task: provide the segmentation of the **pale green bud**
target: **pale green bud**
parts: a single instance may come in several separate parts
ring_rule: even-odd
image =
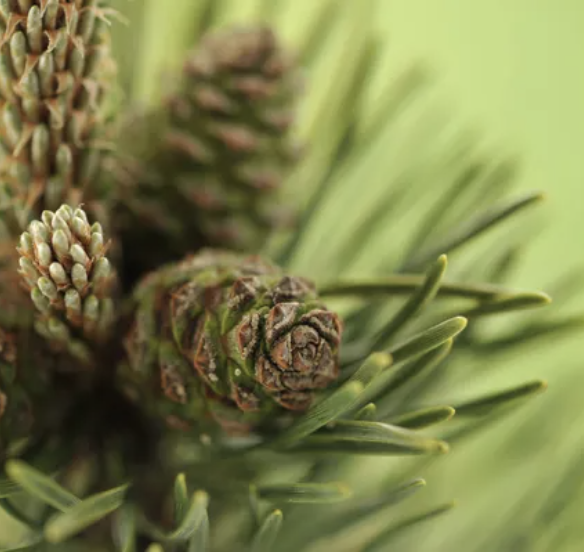
[[[19,260],[20,272],[26,280],[29,285],[32,286],[36,285],[37,280],[41,277],[41,275],[36,268],[33,262],[29,258],[25,257],[21,257]]]
[[[48,244],[44,242],[37,243],[36,249],[37,257],[38,262],[41,267],[48,268],[52,261],[53,257],[51,248]]]
[[[34,241],[30,233],[24,232],[20,238],[20,250],[24,256],[25,255],[31,257],[34,255]]]
[[[53,249],[58,259],[62,261],[69,256],[70,242],[66,234],[63,230],[59,229],[54,232],[52,240]]]
[[[50,264],[49,271],[50,275],[55,284],[59,287],[63,287],[69,285],[70,281],[64,268],[60,263],[54,263]]]
[[[83,247],[79,244],[73,244],[70,249],[70,254],[73,260],[83,266],[87,266],[90,260],[86,252]]]
[[[41,243],[45,243],[49,241],[49,231],[47,227],[40,221],[33,221],[30,225],[29,231],[32,236],[34,241],[36,244]]]
[[[91,240],[88,248],[89,252],[92,256],[101,254],[103,250],[104,245],[103,244],[103,234],[95,232],[91,234]]]
[[[87,288],[88,282],[88,277],[87,272],[85,268],[82,264],[76,264],[72,267],[71,274],[71,278],[74,286],[82,295]]]
[[[37,286],[45,297],[52,301],[56,301],[59,297],[57,288],[54,282],[49,279],[45,277],[41,277],[37,282]]]
[[[43,295],[41,291],[38,287],[34,287],[31,292],[31,298],[36,308],[41,312],[45,314],[49,312],[51,308],[50,301]]]
[[[91,238],[91,230],[89,224],[84,220],[81,217],[75,216],[72,220],[70,224],[74,234],[85,246],[90,242]]]

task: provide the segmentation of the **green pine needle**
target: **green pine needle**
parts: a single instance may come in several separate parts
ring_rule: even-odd
[[[382,348],[387,343],[413,319],[433,300],[439,289],[447,267],[447,259],[445,255],[441,255],[436,262],[432,264],[428,270],[424,280],[418,289],[412,294],[408,300],[380,331],[374,340],[371,348],[375,350]]]
[[[418,275],[397,274],[387,277],[346,281],[340,280],[333,283],[319,286],[319,294],[324,297],[344,297],[348,296],[365,297],[372,297],[386,295],[408,295],[417,291],[423,284],[426,277]],[[441,299],[452,298],[459,298],[479,301],[494,300],[498,297],[513,296],[519,293],[503,286],[486,283],[456,283],[442,281],[438,289],[436,296]]]
[[[545,196],[541,193],[532,193],[520,198],[493,208],[479,215],[469,222],[456,229],[426,252],[419,253],[404,265],[403,271],[416,271],[438,255],[442,253],[448,254],[467,244],[476,238],[520,212],[537,204],[543,200]]]
[[[136,514],[133,506],[129,505],[125,505],[117,511],[114,518],[113,529],[114,538],[118,546],[118,552],[136,552],[137,527],[136,518]]]
[[[468,318],[490,315],[542,307],[551,304],[551,298],[547,295],[543,293],[531,292],[533,293],[520,293],[510,296],[502,296],[498,297],[493,300],[480,305],[472,309],[463,312],[464,316]]]
[[[206,552],[209,550],[210,534],[208,511],[204,510],[201,521],[192,535],[189,544],[188,552]]]
[[[44,530],[46,540],[51,543],[61,543],[84,530],[91,525],[102,519],[122,506],[127,492],[128,486],[124,486],[101,493],[88,498],[78,503],[63,513],[53,516],[46,524]]]
[[[537,394],[544,392],[547,388],[547,382],[540,380],[536,380],[507,390],[489,394],[485,396],[456,405],[455,409],[458,417],[466,417],[483,416],[491,413],[499,408],[510,405]]]
[[[357,531],[361,525],[382,512],[391,511],[391,507],[398,505],[420,491],[427,485],[423,479],[415,479],[404,483],[396,487],[381,490],[374,496],[364,500],[359,500],[352,503],[349,508],[328,513],[323,519],[307,519],[303,526],[302,531],[295,531],[292,526],[282,542],[285,552],[289,552],[305,549],[308,544],[318,540],[336,536],[340,533],[347,531]]]
[[[24,462],[17,460],[9,460],[5,467],[7,475],[23,489],[38,499],[47,504],[62,512],[66,512],[81,503],[80,499],[75,496],[60,485],[52,478],[40,472]]]
[[[390,351],[395,364],[403,362],[423,355],[439,347],[455,337],[465,329],[467,325],[467,320],[463,317],[454,317],[435,326],[404,342]]]
[[[369,403],[358,411],[354,416],[355,421],[373,421],[376,419],[377,411],[377,406],[373,403]]]
[[[306,452],[364,454],[397,455],[438,453],[442,454],[448,452],[448,446],[445,442],[435,439],[424,437],[407,429],[383,423],[360,421],[338,421],[330,427],[322,429],[308,437],[298,446],[298,450]]]
[[[293,503],[296,504],[328,504],[346,500],[351,496],[352,492],[350,488],[345,484],[341,483],[328,483],[324,484],[310,483],[298,483],[290,485],[257,485],[256,490],[258,498],[264,500],[277,504]]]
[[[251,549],[252,552],[270,552],[274,550],[274,545],[280,531],[283,519],[283,513],[279,510],[275,510],[267,516],[254,538]]]
[[[424,428],[450,420],[455,415],[456,410],[449,406],[439,406],[435,407],[431,407],[406,413],[401,415],[389,418],[388,422],[398,426],[410,429],[419,429]]]
[[[209,501],[209,497],[207,493],[203,491],[197,491],[191,496],[188,507],[181,521],[173,531],[165,532],[149,523],[149,532],[156,540],[172,542],[183,542],[188,541],[193,538],[204,522],[207,515],[207,508]]]
[[[390,543],[397,534],[420,523],[427,521],[444,514],[450,511],[455,505],[455,503],[449,503],[430,510],[422,514],[413,516],[395,524],[384,531],[363,548],[363,552],[383,552],[389,549]]]
[[[179,474],[175,480],[174,493],[174,515],[176,524],[180,524],[183,520],[189,508],[189,498],[185,474]]]

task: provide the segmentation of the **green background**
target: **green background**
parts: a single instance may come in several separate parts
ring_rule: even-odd
[[[582,262],[580,235],[583,228],[582,205],[584,178],[584,159],[582,149],[584,142],[584,67],[581,54],[584,50],[584,3],[575,0],[382,0],[379,25],[391,38],[391,51],[398,59],[419,58],[427,60],[438,74],[441,88],[461,119],[474,124],[501,147],[520,154],[524,167],[520,182],[523,188],[535,188],[547,191],[548,201],[546,207],[548,226],[527,261],[521,281],[536,286],[568,262]]]
[[[381,0],[379,26],[391,39],[386,62],[425,59],[435,72],[443,100],[464,126],[469,123],[500,149],[518,154],[523,167],[518,186],[543,190],[547,196],[535,240],[515,280],[522,286],[544,286],[568,267],[582,265],[584,258],[582,246],[584,181],[584,63],[584,3],[575,0]],[[455,451],[453,463],[447,462],[429,478],[430,488],[442,485],[444,493],[455,485],[462,511],[449,520],[448,526],[431,528],[421,550],[459,550],[488,538],[516,522],[535,502],[548,500],[536,488],[546,485],[551,474],[561,470],[569,457],[582,447],[578,442],[582,419],[579,401],[572,400],[565,377],[581,372],[582,339],[578,335],[555,346],[542,347],[522,358],[513,358],[508,362],[509,380],[519,372],[547,377],[551,388],[540,405],[548,414],[552,431],[534,428],[536,437],[531,440],[515,428],[513,420],[506,423],[510,436],[516,431],[522,454],[508,454],[505,462],[499,461],[510,441],[499,440],[495,433],[486,447],[477,440],[465,451]],[[524,529],[535,534],[532,545],[516,542],[509,550],[555,549],[564,551],[579,550],[582,544],[555,544],[551,533],[567,534],[575,520],[557,528],[547,521],[529,523]],[[522,503],[520,488],[531,489],[531,498]],[[559,496],[558,509],[569,507],[570,499]],[[550,487],[560,487],[554,480]],[[451,536],[460,531],[458,539]]]

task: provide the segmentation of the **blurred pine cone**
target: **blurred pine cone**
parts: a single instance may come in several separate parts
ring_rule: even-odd
[[[227,31],[208,36],[185,64],[183,88],[171,101],[172,130],[166,136],[167,143],[180,160],[175,177],[179,191],[198,209],[193,217],[211,243],[255,250],[265,238],[269,230],[283,222],[283,212],[277,212],[274,195],[297,156],[297,150],[291,142],[289,132],[294,119],[294,103],[298,87],[298,76],[270,30],[262,27]]]
[[[281,191],[283,182],[298,158],[299,149],[291,135],[300,83],[299,73],[271,30],[263,26],[224,30],[208,35],[186,61],[180,88],[169,101],[166,114],[157,113],[140,121],[133,121],[124,142],[131,148],[154,135],[161,136],[155,150],[149,140],[149,152],[140,152],[140,157],[151,157],[141,168],[125,166],[129,184],[122,202],[133,212],[126,229],[135,231],[134,242],[145,248],[144,229],[150,227],[159,231],[159,248],[150,246],[157,241],[149,237],[147,268],[156,268],[153,249],[161,249],[167,260],[176,260],[200,247],[213,246],[256,252],[275,228],[291,224],[294,215],[283,203]],[[128,255],[136,255],[136,248],[131,248]]]
[[[282,422],[292,413],[307,410],[316,392],[334,382],[338,374],[338,351],[342,330],[340,319],[321,304],[311,283],[303,279],[286,276],[281,270],[256,257],[244,257],[236,254],[207,250],[180,263],[168,266],[146,278],[137,289],[133,322],[125,342],[128,362],[120,369],[119,382],[127,395],[152,414],[164,418],[169,425],[186,429],[213,419],[229,431],[246,431],[252,428]]]
[[[91,201],[98,193],[92,188],[100,159],[101,106],[106,86],[111,77],[113,64],[110,58],[109,34],[102,0],[6,0],[0,3],[0,29],[3,33],[0,54],[0,97],[1,101],[0,144],[0,206],[11,214],[10,221],[14,235],[24,228],[32,217],[38,217],[43,209],[55,209],[65,201],[74,204]]]

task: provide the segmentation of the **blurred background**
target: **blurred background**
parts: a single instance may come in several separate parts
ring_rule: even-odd
[[[584,65],[578,61],[583,45],[584,8],[578,0],[564,0],[560,3],[553,0],[440,0],[380,0],[375,3],[365,0],[360,4],[362,12],[375,11],[372,22],[385,43],[381,71],[393,74],[409,64],[422,61],[430,67],[436,80],[435,90],[440,94],[449,116],[457,119],[463,127],[471,126],[503,151],[518,154],[523,165],[518,185],[524,189],[537,189],[547,192],[546,228],[525,261],[520,276],[527,286],[539,284],[569,260],[579,261],[577,230],[581,222],[579,198],[584,180],[584,161],[579,147],[584,143]],[[118,25],[118,56],[133,70],[121,70],[128,88],[139,100],[154,102],[165,85],[156,74],[170,68],[173,51],[183,49],[191,20],[183,14],[193,0],[173,0],[174,10],[160,9],[153,0],[135,0],[131,2],[119,2],[118,8],[135,22],[145,17],[143,29],[132,28],[128,37],[127,29]],[[268,4],[285,4],[281,26],[291,38],[302,31],[302,21],[328,2],[268,0]],[[258,0],[242,0],[225,7],[225,13],[236,22],[251,20]],[[142,42],[139,36],[155,22],[158,30]],[[317,80],[310,76],[309,87],[317,87]]]
[[[584,4],[578,0],[344,0],[345,13],[331,34],[328,55],[338,61],[316,60],[306,75],[310,92],[298,132],[312,138],[317,150],[329,129],[319,126],[315,115],[326,102],[328,93],[343,76],[343,60],[353,64],[352,54],[365,34],[375,32],[382,45],[377,78],[368,91],[373,100],[388,76],[394,78],[413,64],[422,63],[432,82],[423,120],[415,129],[416,140],[401,142],[396,149],[381,141],[376,154],[416,158],[417,139],[427,144],[442,125],[467,130],[501,156],[511,155],[520,161],[519,190],[543,190],[548,198],[528,227],[528,241],[532,242],[512,280],[516,286],[553,292],[550,284],[569,270],[584,264],[580,235],[584,230],[581,202],[584,198],[584,103],[584,65],[580,59],[584,46]],[[492,379],[502,383],[540,376],[550,381],[550,392],[514,417],[452,452],[447,461],[427,466],[423,475],[429,481],[427,499],[457,497],[460,507],[448,519],[419,531],[413,541],[404,537],[401,550],[488,551],[583,550],[578,508],[584,470],[581,430],[584,418],[580,395],[583,383],[582,336],[574,332],[570,337],[521,350],[522,355],[495,359],[499,366]],[[169,83],[162,77],[190,42],[194,0],[172,0],[172,7],[158,0],[137,0],[118,4],[134,23],[131,29],[118,25],[115,44],[126,94],[145,105],[156,101]],[[388,175],[375,173],[374,154],[365,166],[362,186],[342,186],[312,230],[313,252],[308,249],[296,262],[298,269],[320,270],[315,253],[326,239],[333,250],[336,237],[330,232],[340,213],[357,214],[379,198]],[[328,0],[221,0],[222,23],[253,20],[260,4],[278,7],[275,24],[292,45],[302,43],[308,22],[328,4]],[[582,309],[584,293],[569,298],[569,309]],[[394,232],[387,243],[401,240]],[[440,179],[436,181],[436,197],[440,196]]]

